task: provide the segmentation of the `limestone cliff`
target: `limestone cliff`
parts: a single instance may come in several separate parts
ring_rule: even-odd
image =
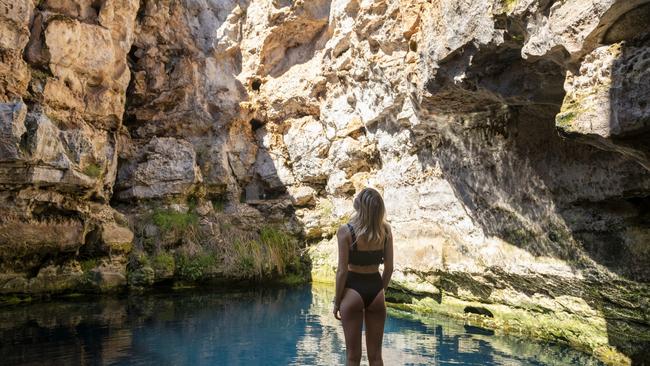
[[[396,238],[395,301],[402,307],[472,318],[486,325],[569,343],[613,362],[643,362],[650,357],[650,211],[650,105],[650,2],[641,0],[460,0],[161,0],[0,0],[0,207],[0,293],[120,288],[128,282],[135,287],[179,277],[184,279],[269,277],[302,271],[295,236],[306,240],[314,279],[332,281],[336,247],[331,236],[352,212],[351,199],[357,189],[370,184],[382,191]]]

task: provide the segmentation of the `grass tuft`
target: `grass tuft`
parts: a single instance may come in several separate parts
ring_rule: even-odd
[[[180,232],[184,231],[198,223],[198,216],[192,212],[184,213],[171,210],[156,210],[153,215],[152,219],[154,224],[164,231],[167,232]]]
[[[236,264],[243,273],[259,278],[275,274],[282,276],[288,271],[293,270],[297,270],[300,266],[298,242],[294,237],[285,231],[276,228],[271,226],[266,226],[261,229],[257,240],[236,240],[233,245],[236,259]]]

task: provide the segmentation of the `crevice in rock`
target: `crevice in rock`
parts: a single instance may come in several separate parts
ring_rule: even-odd
[[[493,318],[494,316],[491,311],[483,307],[473,306],[467,306],[463,309],[464,313],[470,313],[488,317]]]

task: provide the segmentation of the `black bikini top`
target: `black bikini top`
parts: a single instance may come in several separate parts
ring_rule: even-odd
[[[356,235],[352,226],[348,222],[347,226],[350,231],[352,238],[353,243],[352,245],[352,249],[349,250],[349,256],[348,260],[349,264],[358,265],[367,265],[380,264],[384,263],[384,257],[383,259],[384,250],[379,250],[363,251],[358,250],[357,245],[357,240]],[[386,242],[384,242],[384,249],[385,249]]]

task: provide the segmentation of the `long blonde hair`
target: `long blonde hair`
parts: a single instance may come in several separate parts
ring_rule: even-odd
[[[385,218],[385,208],[383,200],[381,196],[377,190],[368,187],[363,189],[354,200],[353,204],[356,212],[352,217],[350,221],[354,228],[358,237],[365,235],[366,241],[369,242],[376,241],[383,242],[387,234]]]

